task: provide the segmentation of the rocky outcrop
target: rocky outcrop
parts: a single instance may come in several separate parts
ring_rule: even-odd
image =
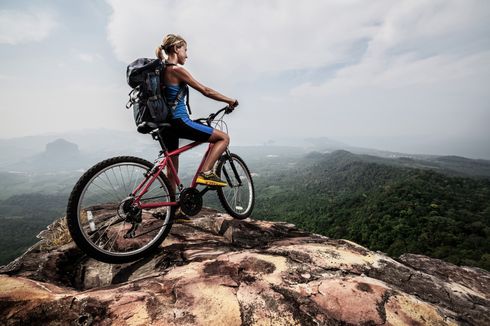
[[[151,256],[130,264],[110,265],[89,259],[71,243],[53,245],[53,232],[59,232],[56,226],[43,233],[44,239],[11,264],[1,268],[0,283],[0,324],[11,325],[53,324],[108,325],[422,325],[490,325],[489,283],[490,274],[484,270],[457,266],[423,256],[405,255],[395,260],[346,240],[336,240],[301,231],[292,224],[251,220],[239,221],[211,210],[204,210],[192,223],[175,225],[159,251]]]

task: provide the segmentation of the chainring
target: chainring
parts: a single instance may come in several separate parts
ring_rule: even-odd
[[[203,203],[202,195],[197,189],[193,188],[186,188],[181,191],[180,196],[180,207],[183,213],[189,216],[193,216],[197,214],[201,211]]]

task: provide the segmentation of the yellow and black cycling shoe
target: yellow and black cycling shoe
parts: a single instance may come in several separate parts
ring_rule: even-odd
[[[196,183],[204,185],[215,186],[224,187],[228,185],[226,182],[222,180],[213,172],[208,173],[200,172],[196,180]]]
[[[182,224],[191,223],[193,222],[191,218],[181,211],[180,207],[179,207],[176,212],[174,218],[174,223],[178,224]]]

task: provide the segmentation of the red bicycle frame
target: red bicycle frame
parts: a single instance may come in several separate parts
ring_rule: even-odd
[[[134,203],[143,209],[148,209],[166,206],[174,206],[178,205],[178,202],[157,202],[144,204],[140,202],[142,196],[147,192],[149,188],[166,166],[168,171],[171,171],[174,177],[175,187],[180,189],[181,183],[174,165],[170,158],[174,156],[178,155],[204,143],[201,142],[193,142],[171,152],[165,151],[163,152],[163,156],[146,175],[144,180],[138,185],[131,195],[135,197]],[[191,189],[197,186],[196,180],[201,169],[208,156],[213,144],[210,143],[197,170],[190,185]]]

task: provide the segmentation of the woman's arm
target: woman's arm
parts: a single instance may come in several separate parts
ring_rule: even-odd
[[[172,71],[175,77],[177,77],[180,81],[184,82],[201,93],[205,96],[218,101],[224,102],[233,107],[237,106],[238,104],[237,100],[228,97],[198,82],[184,67],[177,66],[172,67]]]

